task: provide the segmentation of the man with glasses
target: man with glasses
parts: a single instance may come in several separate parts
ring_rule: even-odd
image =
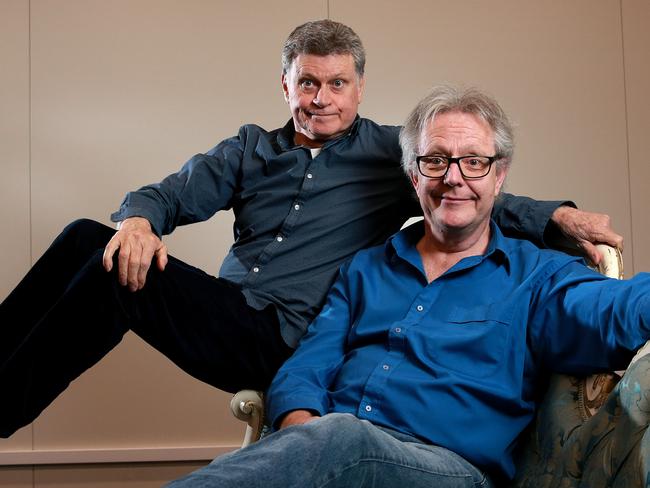
[[[587,268],[579,258],[535,247],[527,241],[506,238],[489,217],[509,169],[513,150],[512,128],[503,110],[493,99],[476,90],[444,86],[434,89],[412,112],[400,134],[404,169],[418,196],[425,220],[394,234],[385,244],[358,253],[340,272],[323,309],[290,359],[280,368],[267,394],[268,417],[276,432],[249,447],[216,459],[212,464],[174,483],[169,487],[355,487],[360,488],[493,487],[514,476],[513,449],[536,411],[538,382],[548,370],[580,374],[626,367],[636,349],[650,337],[650,274],[640,274],[628,281],[609,279]]]
[[[380,244],[419,210],[400,168],[399,127],[381,126],[357,115],[364,88],[365,51],[358,36],[348,26],[324,19],[299,26],[290,35],[283,48],[281,85],[292,116],[284,127],[270,132],[252,124],[243,126],[236,137],[225,140],[206,154],[197,154],[177,173],[128,195],[112,219],[120,224],[117,232],[92,220],[77,221],[67,227],[0,307],[0,436],[8,436],[34,419],[69,383],[117,345],[126,331],[132,330],[194,377],[229,392],[244,388],[265,389],[279,366],[289,356],[322,305],[339,267],[358,250]],[[591,242],[601,241],[620,246],[622,238],[610,229],[606,216],[582,212],[557,202],[538,202],[510,195],[502,197],[494,218],[510,235],[525,236],[541,245],[559,229],[600,259]],[[218,279],[169,256],[161,236],[172,232],[176,226],[202,221],[224,209],[233,209],[235,242],[223,262]],[[475,163],[463,162],[465,172]]]

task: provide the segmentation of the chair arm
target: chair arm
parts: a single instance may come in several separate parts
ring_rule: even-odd
[[[230,407],[233,414],[236,418],[247,423],[246,432],[241,447],[245,447],[254,442],[259,440],[263,426],[264,414],[264,405],[262,393],[252,390],[241,390],[233,396],[230,403]]]
[[[597,248],[603,257],[602,261],[595,269],[605,276],[618,279],[623,279],[624,274],[622,254],[620,249],[604,244],[597,244],[595,247]]]

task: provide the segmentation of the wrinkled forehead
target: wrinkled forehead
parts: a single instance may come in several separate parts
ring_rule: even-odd
[[[494,131],[487,121],[475,114],[457,111],[446,111],[448,112],[437,113],[424,124],[419,137],[418,146],[420,154],[430,154],[434,152],[449,156],[468,155],[474,154],[481,155],[492,155],[495,150],[495,136]]]
[[[352,75],[356,74],[354,60],[351,54],[328,54],[324,55],[310,54],[304,53],[295,57],[290,66],[290,70],[297,73],[312,72],[337,72]]]

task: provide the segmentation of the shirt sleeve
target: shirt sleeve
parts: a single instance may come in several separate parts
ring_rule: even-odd
[[[127,193],[118,211],[111,215],[112,222],[118,222],[130,217],[139,216],[149,220],[155,233],[159,236],[170,233],[178,226],[207,220],[220,210],[228,209],[232,206],[231,202],[236,189],[241,167],[245,133],[242,128],[238,136],[225,140],[205,154],[197,154],[184,164],[180,171],[167,177],[158,183],[145,186],[136,191]]]
[[[650,290],[650,273],[640,273],[630,280],[618,280],[606,277],[577,262],[573,261],[553,274],[542,287],[539,297],[539,306],[533,311],[530,331],[532,335],[531,345],[546,368],[560,373],[581,375],[602,371],[625,369],[634,353],[650,338],[650,302],[647,295]]]
[[[550,229],[554,230],[554,226],[550,220],[553,213],[557,208],[563,205],[575,207],[574,203],[570,201],[539,201],[528,197],[518,196],[502,192],[497,199],[492,213],[492,217],[504,234],[509,237],[524,239],[531,241],[539,247],[556,247],[554,240],[562,238]]]
[[[325,306],[309,327],[307,333],[301,340],[295,352],[277,373],[268,391],[267,400],[267,412],[273,428],[277,428],[282,417],[290,411],[302,409],[314,411],[322,416],[328,412],[329,407],[328,390],[343,362],[345,353],[345,346],[350,328],[350,315],[351,311],[346,274],[347,265],[344,265],[328,295]]]

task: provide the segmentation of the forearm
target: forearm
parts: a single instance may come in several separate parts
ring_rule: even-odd
[[[549,243],[555,236],[554,232],[555,224],[551,221],[554,212],[561,206],[576,207],[572,201],[539,201],[528,197],[518,196],[506,193],[502,193],[497,200],[491,216],[506,236],[526,239],[541,247],[549,247],[553,242]]]
[[[650,338],[650,274],[640,273],[630,280],[609,279],[588,269],[581,264],[574,262],[558,270],[544,285],[540,293],[540,309],[531,315],[536,318],[531,325],[531,342],[538,351],[538,355],[549,368],[559,372],[574,374],[588,374],[598,370],[624,369],[634,352]]]
[[[171,233],[176,226],[208,220],[215,212],[230,207],[237,183],[237,173],[241,165],[241,152],[232,149],[233,141],[228,141],[221,144],[207,154],[199,154],[190,159],[177,173],[170,175],[158,183],[145,186],[136,191],[128,193],[122,203],[119,210],[111,215],[111,220],[117,222],[136,216],[146,218],[151,224],[154,232],[159,236]],[[219,148],[227,145],[231,150],[226,153]]]

